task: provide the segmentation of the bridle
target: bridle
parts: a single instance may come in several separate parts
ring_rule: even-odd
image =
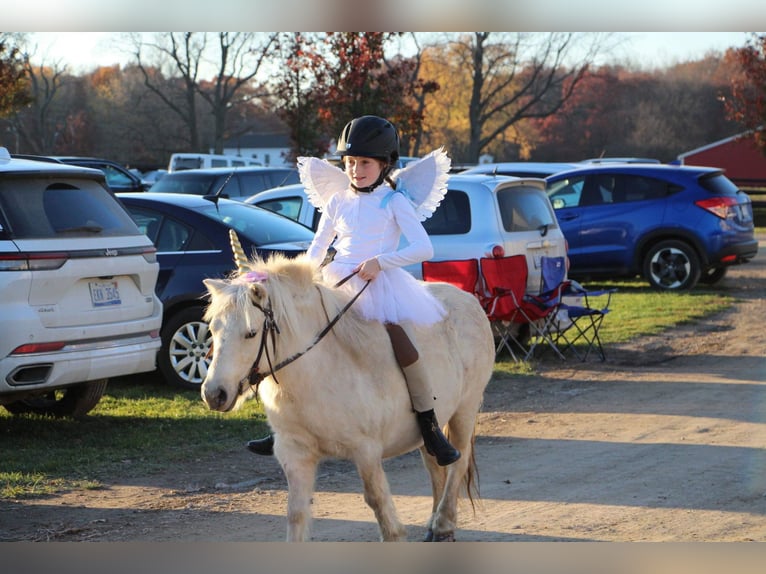
[[[258,386],[263,379],[269,375],[273,378],[275,383],[279,384],[276,376],[276,372],[298,359],[320,342],[366,289],[370,282],[369,279],[354,296],[321,331],[317,334],[306,348],[286,358],[274,366],[271,354],[276,353],[276,335],[280,334],[280,330],[274,318],[270,299],[265,307],[254,301],[250,302],[263,313],[264,317],[261,332],[261,337],[257,354],[247,375],[241,382],[247,380],[250,387],[257,391]],[[258,366],[264,354],[269,368],[268,375],[258,372]],[[335,284],[334,288],[340,287],[358,272],[353,272],[345,277]],[[256,331],[251,331],[245,335],[246,340],[256,337]],[[269,340],[271,344],[271,353],[269,351]]]

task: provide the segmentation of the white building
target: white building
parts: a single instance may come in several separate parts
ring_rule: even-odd
[[[223,153],[227,155],[235,155],[253,158],[261,165],[278,167],[294,165],[286,159],[290,150],[289,134],[246,134],[224,141]]]

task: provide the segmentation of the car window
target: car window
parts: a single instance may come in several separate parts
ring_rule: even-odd
[[[129,176],[110,165],[101,164],[96,166],[104,172],[108,185],[112,187],[129,187],[133,186],[133,181]]]
[[[287,197],[278,199],[266,200],[256,203],[257,206],[264,208],[294,220],[299,221],[300,212],[303,202],[303,198],[296,196],[292,197]]]
[[[617,175],[613,199],[615,203],[638,201],[665,198],[669,193],[669,186],[668,182],[648,177],[631,175]]]
[[[160,227],[156,243],[155,242],[158,252],[176,252],[183,251],[188,240],[192,234],[192,230],[189,226],[171,218],[165,218]]]
[[[241,195],[250,196],[271,187],[271,182],[266,172],[260,172],[256,173],[240,173],[239,177],[242,183],[243,190]],[[232,194],[230,197],[234,197]]]
[[[0,182],[0,211],[4,227],[11,238],[42,238],[141,235],[133,221],[117,200],[106,190],[95,181],[62,179],[52,183],[48,180],[4,177]]]
[[[213,186],[216,176],[209,174],[204,174],[189,172],[180,172],[169,174],[157,181],[152,188],[152,192],[169,193],[174,193],[198,195],[206,195]]]
[[[579,206],[584,186],[585,177],[574,177],[553,182],[549,184],[548,195],[555,209],[566,207],[574,207]]]
[[[450,235],[467,234],[471,228],[471,213],[468,195],[462,191],[450,189],[431,217],[425,220],[423,224],[426,230],[429,235]]]
[[[511,187],[499,190],[497,195],[501,218],[504,229],[509,232],[516,232],[538,230],[544,226],[549,229],[557,227],[556,219],[549,206],[547,198],[543,192],[536,188]]]
[[[276,170],[270,174],[271,187],[277,187],[300,183],[299,173],[295,170]]]

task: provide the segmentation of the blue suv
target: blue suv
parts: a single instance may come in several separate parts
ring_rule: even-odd
[[[718,168],[656,164],[624,164],[593,165],[554,174],[547,178],[547,191],[561,228],[568,242],[571,278],[603,277],[616,278],[643,276],[652,287],[661,290],[692,289],[698,282],[713,284],[724,277],[729,266],[747,262],[757,254],[758,243],[754,236],[753,210],[750,197],[735,186]]]

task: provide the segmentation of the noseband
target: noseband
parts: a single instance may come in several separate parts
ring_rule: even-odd
[[[275,373],[299,358],[313,348],[326,335],[366,289],[369,284],[369,279],[354,296],[338,313],[313,339],[307,348],[286,358],[276,365],[272,365],[272,353],[276,353],[276,335],[280,334],[280,330],[274,318],[270,299],[265,307],[254,301],[251,303],[264,314],[264,319],[261,331],[261,338],[258,351],[255,359],[247,376],[248,384],[256,390],[261,381],[267,376],[258,372],[258,366],[263,355],[265,355],[269,369],[268,373],[274,379],[275,383],[279,384]],[[357,272],[349,274],[333,286],[335,288],[340,287]],[[245,335],[246,339],[254,338],[257,334],[254,330]],[[271,341],[271,353],[269,351],[268,340]]]

